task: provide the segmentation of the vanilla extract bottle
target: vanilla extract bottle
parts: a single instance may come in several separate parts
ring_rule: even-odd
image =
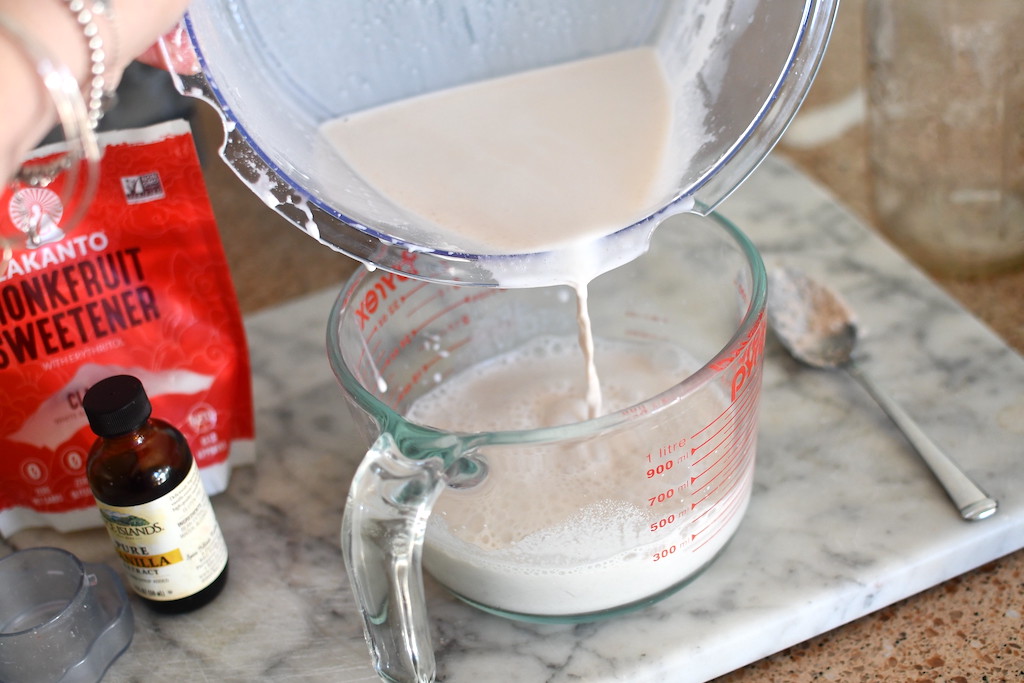
[[[82,402],[92,430],[98,437],[90,451],[86,467],[88,481],[110,537],[121,560],[127,582],[147,605],[161,613],[182,613],[203,607],[222,591],[228,576],[228,551],[211,504],[200,479],[198,467],[183,434],[171,424],[151,416],[152,408],[142,382],[130,375],[117,375],[98,382],[87,391]]]

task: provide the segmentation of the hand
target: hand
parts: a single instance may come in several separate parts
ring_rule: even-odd
[[[17,36],[0,30],[0,105],[5,113],[4,125],[0,127],[0,181],[9,179],[26,153],[43,137],[56,121],[54,105],[36,70],[36,65]],[[125,66],[142,53],[179,20],[189,0],[106,0],[113,13],[106,12],[97,23],[101,37],[111,50],[105,74],[106,89],[116,85]],[[0,12],[12,22],[57,63],[65,65],[81,85],[88,82],[89,54],[81,28],[62,0],[0,0]],[[178,40],[169,43],[176,55],[188,41]],[[175,71],[189,63],[174,64]],[[181,32],[178,39],[187,37]]]

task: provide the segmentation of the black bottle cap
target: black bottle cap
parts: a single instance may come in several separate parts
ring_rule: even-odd
[[[101,437],[112,437],[122,435],[135,430],[148,420],[152,411],[150,402],[141,381],[131,375],[116,375],[102,380],[88,390],[83,399],[83,406],[93,432]]]

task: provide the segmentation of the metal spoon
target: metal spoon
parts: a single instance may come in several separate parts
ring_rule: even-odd
[[[987,518],[997,511],[998,503],[986,494],[933,442],[907,413],[863,372],[852,356],[857,338],[857,329],[852,311],[836,292],[795,270],[786,268],[773,271],[769,278],[768,315],[769,322],[779,340],[795,359],[812,367],[828,369],[843,369],[862,385],[906,436],[944,488],[964,519],[973,521]]]

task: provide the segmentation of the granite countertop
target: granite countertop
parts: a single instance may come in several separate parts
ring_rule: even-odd
[[[195,621],[145,619],[129,654],[111,670],[107,680],[183,680],[203,675],[216,680],[372,680],[368,658],[331,661],[331,651],[365,652],[359,633],[347,616],[354,609],[349,592],[323,582],[342,578],[340,568],[326,573],[313,566],[324,559],[337,562],[337,535],[343,491],[328,491],[313,473],[296,473],[270,457],[257,476],[251,467],[236,471],[232,484],[237,493],[214,501],[230,524],[248,514],[265,526],[266,539],[235,538],[234,556],[265,556],[261,570],[280,572],[290,598],[261,592],[258,570],[233,564],[234,601],[206,608]],[[1018,550],[891,604],[865,608],[866,615],[720,677],[717,681],[884,680],[1011,680],[1024,676],[1024,578],[1024,551]],[[268,340],[280,333],[266,327],[275,307],[314,292],[303,311],[320,311],[356,264],[308,239],[256,201],[210,152],[215,142],[211,115],[203,110],[199,127],[201,145],[207,149],[206,176],[243,310],[250,318],[250,335]],[[801,118],[828,111],[844,121],[827,136],[797,125],[776,152],[823,186],[865,226],[873,223],[858,97],[862,97],[863,69],[862,51],[861,0],[844,0],[833,44]],[[1024,270],[981,280],[933,280],[1019,354],[1024,350]],[[226,670],[235,675],[218,677],[191,660],[210,656],[192,645],[197,626],[214,638],[217,629],[239,631],[235,643],[251,641],[252,646],[223,650]],[[320,519],[304,520],[302,529],[285,511],[294,501],[275,498],[274,483],[298,481],[331,512]],[[89,544],[103,544],[102,533],[85,532],[69,539],[56,534],[15,537],[8,546],[62,544],[87,558]],[[260,436],[276,443],[287,441],[288,432],[324,422],[326,415],[294,415],[275,402],[273,409],[282,422]],[[257,414],[262,400],[286,401],[297,388],[271,375],[257,375]],[[303,354],[323,354],[322,335],[325,314],[292,322],[317,328],[297,342]],[[450,637],[474,618],[445,602],[438,609]],[[315,385],[313,400],[337,406],[341,390],[331,391],[329,377]],[[306,618],[301,633],[278,633],[274,621],[300,618],[304,609],[318,616]],[[312,457],[329,458],[332,442],[307,444]],[[1018,391],[1016,425],[1024,424],[1024,402]],[[309,372],[329,372],[325,361],[307,366]],[[554,657],[559,638],[552,634],[549,656]],[[244,611],[228,615],[225,608],[246,604]],[[256,643],[278,642],[260,653]],[[494,634],[482,631],[478,637],[485,641]],[[527,635],[518,646],[527,651]],[[254,357],[254,366],[269,361]]]

